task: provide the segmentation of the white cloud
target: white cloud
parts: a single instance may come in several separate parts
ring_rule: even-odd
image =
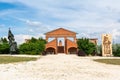
[[[38,21],[34,21],[27,19],[17,17],[13,17],[16,19],[25,23],[30,26],[34,27],[38,27],[42,25],[42,23]]]
[[[15,35],[15,41],[19,44],[17,45],[24,43],[25,41],[25,39],[31,39],[32,37],[37,38],[37,39],[41,37],[44,38],[45,38],[43,34],[35,35],[31,35],[21,34],[17,34],[19,35]]]
[[[77,38],[83,38],[81,37],[86,38],[90,38],[90,35],[86,33],[81,33],[77,35]]]
[[[34,30],[33,29],[29,29],[29,32],[34,32]]]
[[[26,20],[26,23],[29,25],[34,27],[34,26],[38,27],[42,25],[42,23],[37,21],[34,21]]]
[[[120,8],[120,0],[98,0],[75,0],[77,1],[71,0],[72,1],[64,0],[38,0],[34,1],[30,0],[1,0],[4,1],[11,2],[18,1],[30,7],[36,11],[35,17],[32,18],[20,19],[19,20],[25,23],[28,27],[29,35],[37,35],[42,34],[51,30],[54,29],[59,26],[65,28],[72,30],[80,34],[78,34],[81,38],[81,36],[86,37],[100,37],[102,33],[111,33],[113,34],[113,38],[118,40],[119,39],[118,37],[120,33],[119,34],[120,27],[120,23],[118,22],[119,18]],[[2,16],[9,14],[7,12],[7,11],[0,14]],[[8,11],[11,13],[12,13],[12,11]],[[17,16],[20,17],[22,16]]]
[[[15,39],[18,44],[21,44],[25,42],[25,39],[29,39],[33,36],[29,35],[26,35],[20,34],[19,35],[15,35]]]
[[[112,35],[114,40],[119,39],[120,35],[120,31],[116,29],[112,30]]]

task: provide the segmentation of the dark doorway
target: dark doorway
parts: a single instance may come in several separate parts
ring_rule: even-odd
[[[47,54],[55,54],[55,49],[51,47],[49,48],[47,48],[46,51]]]
[[[60,53],[64,53],[64,46],[58,46],[57,50],[59,50],[56,52]]]
[[[77,52],[77,48],[73,47],[72,47],[68,49],[68,52],[71,54],[76,54]]]

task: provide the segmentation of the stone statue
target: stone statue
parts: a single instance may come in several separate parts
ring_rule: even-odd
[[[112,35],[108,34],[103,34],[102,37],[102,56],[112,56]]]
[[[108,36],[106,36],[108,35],[104,36],[103,45],[104,43],[104,53],[106,54],[110,54],[111,50],[110,52],[110,47],[111,41],[110,41]]]
[[[10,50],[10,54],[16,53],[17,51],[17,43],[15,41],[14,36],[9,28],[8,35],[9,42]]]

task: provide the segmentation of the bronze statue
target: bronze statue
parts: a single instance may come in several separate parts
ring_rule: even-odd
[[[17,43],[15,41],[14,36],[9,28],[8,35],[9,42],[10,50],[10,54],[16,53],[17,51]]]

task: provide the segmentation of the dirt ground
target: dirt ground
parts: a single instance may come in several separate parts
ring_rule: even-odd
[[[23,62],[17,63],[4,64],[0,64],[0,80],[120,80],[120,66],[118,65],[110,65],[102,63],[94,62],[93,59],[104,58],[106,57],[79,57],[75,55],[68,55],[62,54],[58,54],[56,55],[52,55],[42,56],[36,61]],[[113,58],[112,56],[111,58]]]

